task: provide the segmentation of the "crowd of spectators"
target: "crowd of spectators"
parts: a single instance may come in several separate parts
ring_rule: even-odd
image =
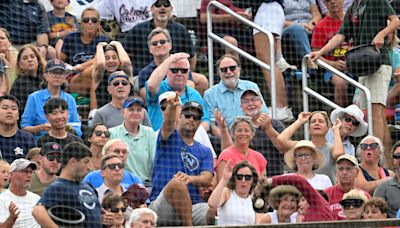
[[[400,28],[400,20],[387,0],[270,0],[244,1],[218,0],[238,14],[272,33],[276,63],[271,63],[268,35],[242,25],[232,16],[216,9],[211,12],[216,28],[214,32],[235,46],[248,46],[260,61],[277,66],[275,75],[261,68],[263,83],[242,79],[244,70],[238,53],[226,46],[215,65],[220,81],[212,87],[196,65],[198,49],[188,28],[173,15],[174,0],[101,0],[93,7],[84,8],[79,19],[67,10],[70,0],[49,0],[54,9],[46,12],[39,0],[3,0],[0,4],[0,227],[52,227],[65,226],[100,227],[132,227],[269,224],[343,220],[375,220],[400,217],[400,141],[393,144],[385,110],[400,104],[400,54],[396,29]],[[300,72],[302,59],[307,53],[307,76],[320,77],[334,87],[334,100],[340,107],[329,113],[325,110],[298,113],[297,119],[288,104],[285,77],[290,70]],[[362,91],[351,92],[345,80],[328,70],[320,70],[314,61],[319,59],[353,77],[347,70],[345,52],[361,44],[373,44],[380,52],[382,63],[375,73],[358,76],[359,82],[371,90],[373,123],[366,123],[366,96]],[[276,118],[273,119],[262,89],[265,83],[270,90],[271,77],[275,77],[277,94]],[[119,32],[110,38],[105,32],[104,23],[112,20],[118,24]],[[209,0],[201,0],[198,23],[207,23],[206,10]],[[307,125],[310,140],[300,139],[297,134],[303,125]],[[78,107],[87,107],[91,113],[83,113]],[[368,124],[374,126],[367,136]]]

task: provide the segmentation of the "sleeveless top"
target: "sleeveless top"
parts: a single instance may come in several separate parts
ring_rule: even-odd
[[[269,212],[267,213],[271,218],[271,224],[279,224],[279,222],[277,212],[275,209],[273,212]],[[290,221],[284,222],[287,223],[296,223],[296,217],[297,213],[296,212],[291,216],[290,217]],[[296,216],[293,216],[294,215]]]
[[[332,156],[330,148],[331,147],[327,142],[326,144],[319,148],[318,149],[320,150],[324,157],[324,164],[319,167],[320,168],[316,170],[315,173],[321,174],[325,174],[326,175],[330,178],[332,183],[336,183],[335,179],[336,173],[335,166],[335,162]]]
[[[225,203],[223,206],[217,209],[218,219],[218,225],[238,225],[245,224],[247,225],[251,224],[255,224],[255,212],[253,208],[252,201],[252,196],[250,195],[246,198],[242,198],[238,196],[234,190],[231,190],[231,194],[229,199]]]
[[[377,179],[375,179],[371,176],[370,176],[368,172],[360,166],[359,167],[361,170],[363,174],[365,179],[369,182],[370,181],[374,181]],[[380,171],[381,179],[389,176],[390,175],[388,170],[382,167],[379,167]]]

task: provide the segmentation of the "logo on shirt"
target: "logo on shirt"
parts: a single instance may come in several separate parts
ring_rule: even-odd
[[[78,4],[83,6],[89,4],[93,2],[95,0],[83,0],[85,1],[81,0],[76,0],[76,1]]]
[[[148,7],[142,7],[138,9],[136,9],[132,7],[130,10],[126,8],[125,4],[122,4],[119,11],[121,17],[120,18],[120,23],[132,22],[145,20],[150,17]]]
[[[24,153],[24,152],[22,148],[18,147],[14,148],[14,151],[15,155],[22,155],[23,157]]]
[[[93,58],[94,55],[88,54],[85,53],[85,52],[82,52],[78,53],[74,55],[72,60],[74,61],[72,62],[78,63],[82,63],[87,61]]]
[[[97,199],[95,195],[91,192],[85,189],[81,189],[80,191],[79,189],[79,194],[78,198],[79,202],[80,202],[87,208],[91,210],[92,210],[96,207],[96,203]]]
[[[187,152],[186,148],[183,147],[182,146],[180,155],[182,160],[185,167],[191,171],[196,170],[199,166],[199,162],[197,158],[188,152]]]

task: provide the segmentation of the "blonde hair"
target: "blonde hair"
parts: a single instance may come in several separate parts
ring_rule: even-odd
[[[8,166],[9,168],[10,164],[5,160],[0,160],[0,166]]]
[[[365,203],[369,200],[368,199],[364,191],[356,189],[353,189],[348,192],[344,194],[342,200],[349,199],[358,199],[363,200],[364,204]]]

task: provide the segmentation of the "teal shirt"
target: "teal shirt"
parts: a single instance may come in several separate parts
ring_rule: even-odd
[[[143,181],[141,182],[151,181],[152,177],[153,162],[155,155],[156,137],[154,132],[152,128],[142,125],[140,125],[138,134],[134,138],[126,129],[123,124],[117,126],[110,129],[109,130],[111,134],[110,139],[120,139],[125,142],[128,146],[129,151],[125,169],[133,173],[139,177]]]

